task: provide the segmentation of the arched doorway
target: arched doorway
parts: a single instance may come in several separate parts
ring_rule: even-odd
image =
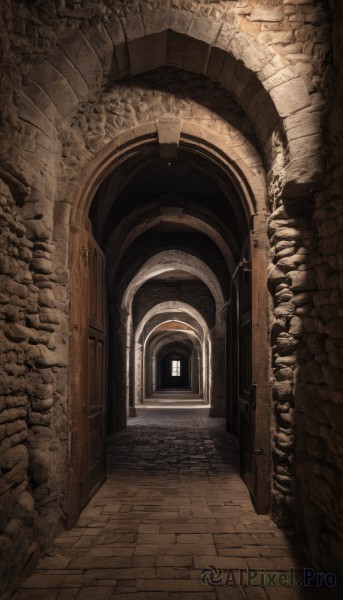
[[[149,398],[156,392],[158,385],[156,362],[157,355],[169,342],[186,344],[191,355],[191,388],[193,392],[200,395],[206,403],[210,404],[208,384],[209,380],[209,332],[206,322],[196,310],[188,304],[177,301],[169,301],[164,303],[160,303],[148,312],[139,324],[135,333],[135,339],[140,349],[135,358],[136,371],[135,376],[136,397],[135,404],[142,404],[145,398]]]
[[[136,176],[122,187],[111,208],[108,202],[112,179],[123,172],[123,162],[132,160],[127,146],[123,155],[114,157],[110,175],[98,189],[89,212],[97,242],[87,241],[92,244],[99,243],[107,253],[107,293],[109,304],[109,325],[105,336],[109,341],[109,362],[107,383],[103,383],[102,390],[108,389],[107,402],[112,426],[119,428],[125,427],[127,416],[135,415],[136,376],[134,366],[140,343],[135,332],[140,319],[156,304],[156,291],[162,280],[165,291],[170,286],[197,290],[191,302],[195,308],[201,303],[209,333],[208,375],[207,390],[211,405],[210,416],[226,416],[230,430],[239,433],[244,450],[242,457],[243,472],[258,511],[263,512],[269,508],[269,488],[267,474],[269,467],[268,408],[266,404],[266,373],[268,369],[266,313],[266,243],[265,212],[258,213],[256,201],[245,177],[234,169],[232,164],[199,140],[188,140],[184,148],[180,145],[179,156],[170,160],[155,156],[160,146],[151,147],[145,140],[140,149],[141,167],[136,166]],[[154,172],[157,197],[151,202],[155,190],[150,187],[149,198],[142,197],[140,179]],[[132,237],[132,243],[123,250],[119,245],[125,221],[137,235]],[[92,442],[84,437],[79,449],[79,465],[84,464],[84,453],[90,458]],[[187,209],[182,194],[165,193],[164,189],[185,185],[186,180],[188,188]],[[240,331],[248,309],[250,313],[249,335],[233,335],[234,328]],[[214,199],[225,215],[226,230],[211,207]],[[147,287],[152,301],[142,312],[144,303],[140,295]],[[192,193],[199,197],[199,180],[206,192],[196,206],[192,201]],[[134,201],[127,204],[127,193],[140,196],[138,213]],[[113,265],[111,258],[116,244],[123,257]],[[259,357],[255,367],[251,362],[254,345],[259,348]],[[88,255],[90,249],[78,246],[76,256]],[[76,306],[80,297],[79,283],[73,294]],[[246,284],[247,277],[239,274],[248,272],[254,294]],[[155,226],[143,226],[151,216],[156,222]],[[180,355],[167,358],[181,365]],[[118,227],[117,243],[111,231]],[[85,344],[86,335],[81,336],[77,344]],[[246,374],[243,388],[241,377],[243,367]],[[103,441],[99,433],[97,448],[102,447]],[[160,219],[155,216],[168,214],[168,220]],[[244,259],[247,252],[251,253],[251,262]],[[167,299],[176,301],[181,298],[171,295]],[[94,293],[94,285],[88,285],[89,293]],[[188,388],[190,381],[188,376],[183,382]],[[147,248],[147,253],[143,260],[142,248]],[[103,207],[107,213],[105,221],[102,215]],[[173,185],[168,172],[172,168]],[[95,489],[88,484],[89,495]],[[250,228],[257,223],[258,231]],[[89,358],[89,350],[82,350]],[[255,452],[258,439],[259,451]],[[237,303],[237,297],[245,300]],[[79,421],[75,418],[76,430]],[[78,511],[75,503],[75,518]],[[79,243],[83,236],[80,232]]]

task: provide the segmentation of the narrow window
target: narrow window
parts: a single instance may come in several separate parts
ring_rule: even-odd
[[[180,376],[180,361],[178,360],[172,360],[171,363],[171,374],[173,377],[178,376]]]

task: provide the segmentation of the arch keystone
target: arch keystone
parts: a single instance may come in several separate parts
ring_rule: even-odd
[[[172,117],[166,117],[158,120],[158,129],[159,151],[161,158],[175,158],[178,154],[178,150],[180,141],[181,125],[180,120],[176,119]]]

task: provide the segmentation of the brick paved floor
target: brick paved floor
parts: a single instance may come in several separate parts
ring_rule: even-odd
[[[223,569],[241,569],[262,569],[287,573],[293,566],[296,570],[295,579],[303,575],[302,568],[308,565],[299,552],[293,539],[278,529],[268,516],[256,516],[247,490],[239,475],[236,439],[225,432],[223,419],[207,418],[207,409],[192,399],[172,406],[165,395],[160,403],[154,399],[138,410],[138,417],[130,419],[128,429],[109,438],[107,481],[83,512],[76,528],[57,537],[52,554],[41,559],[37,571],[25,581],[16,596],[16,600],[182,600],[277,600],[333,597],[326,591],[314,588],[307,593],[298,588],[261,586],[256,579],[253,586],[241,585],[234,587],[221,586],[211,588],[201,582],[201,569],[210,565]]]

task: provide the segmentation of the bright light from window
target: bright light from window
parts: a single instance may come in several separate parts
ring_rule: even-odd
[[[181,365],[179,360],[172,360],[171,363],[171,374],[174,378],[176,376],[180,376],[180,369]]]

